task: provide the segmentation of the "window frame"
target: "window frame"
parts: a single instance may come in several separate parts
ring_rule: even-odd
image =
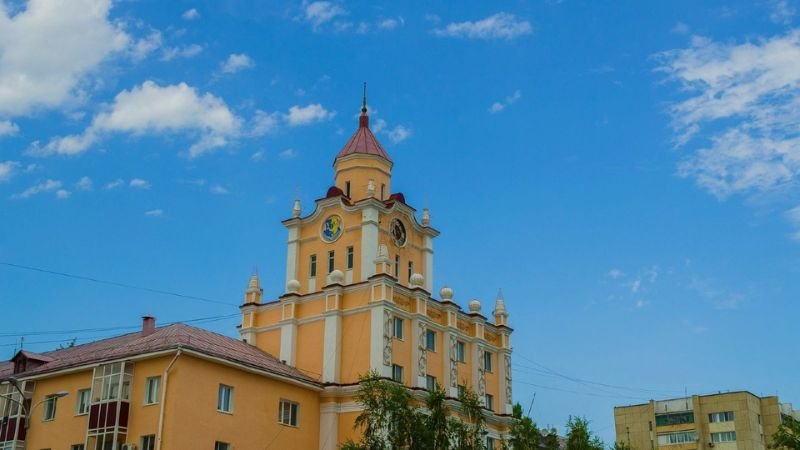
[[[309,278],[314,278],[316,277],[317,267],[317,255],[315,254],[311,254],[313,255],[309,255]]]
[[[234,387],[226,384],[220,383],[218,389],[217,411],[223,413],[229,414],[233,414],[234,408]],[[227,391],[227,398],[224,397],[222,393]],[[223,401],[226,400],[227,402]]]
[[[76,391],[76,400],[75,415],[78,416],[86,415],[90,412],[91,398],[91,388],[84,389],[80,389]],[[81,408],[82,403],[81,401],[84,396],[85,393],[85,411],[82,411]]]
[[[299,427],[299,409],[300,403],[285,399],[280,399],[279,404],[278,419],[278,423],[282,425],[294,427]],[[284,408],[288,406],[288,418],[285,414]],[[288,421],[283,421],[286,419]]]
[[[737,437],[735,429],[730,431],[726,431],[714,432],[710,433],[710,441],[715,444],[723,443],[736,442]]]
[[[426,389],[431,392],[436,390],[436,388],[438,381],[436,377],[432,375],[426,375]]]
[[[436,352],[436,330],[427,329],[425,336],[425,350],[428,351]]]
[[[392,364],[392,380],[393,380],[400,383],[404,383],[404,367],[397,364]],[[399,376],[398,378],[398,374],[399,372]]]
[[[143,405],[146,406],[157,404],[160,402],[160,387],[161,376],[153,376],[145,378],[145,385],[144,394]],[[155,392],[152,392],[152,385],[153,381],[155,385]],[[151,394],[153,395],[153,398],[150,398]]]
[[[345,181],[345,186],[344,193],[346,197],[350,198],[351,188],[351,182],[349,181]]]
[[[466,342],[457,339],[456,344],[456,362],[462,363],[466,364]]]
[[[148,435],[144,435],[140,436],[140,450],[154,450],[156,446],[156,437],[153,433]],[[151,445],[149,446],[145,445],[149,442]]]
[[[231,446],[230,443],[219,441],[215,441],[215,443],[214,450],[231,450]]]
[[[346,269],[349,270],[353,270],[354,266],[354,247],[352,246],[348,246],[346,250]]]
[[[328,274],[332,273],[335,269],[335,252],[334,250],[330,250],[329,252],[328,250]]]
[[[492,352],[484,350],[482,358],[483,359],[482,363],[484,371],[489,373],[493,373],[493,365]]]
[[[392,337],[401,341],[405,340],[404,339],[404,318],[394,316],[392,323]]]
[[[486,408],[492,411],[494,411],[494,397],[492,394],[486,393],[484,395],[484,403]]]
[[[54,421],[56,416],[58,399],[58,396],[54,394],[50,394],[45,396],[45,398],[42,403],[43,408],[42,417],[42,421],[45,422]]]
[[[394,273],[394,277],[399,280],[399,273],[400,259],[400,255],[396,253],[395,258]]]
[[[413,261],[408,261],[408,282],[410,283],[412,276],[414,272],[414,265]]]

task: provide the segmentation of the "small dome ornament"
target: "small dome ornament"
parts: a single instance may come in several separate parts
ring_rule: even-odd
[[[447,286],[444,286],[440,291],[440,295],[442,302],[452,302],[453,297],[454,293],[453,289]]]
[[[293,280],[288,281],[286,286],[287,292],[292,293],[298,293],[300,289],[301,285],[299,281],[295,279],[291,279]]]
[[[421,220],[421,224],[426,227],[430,226],[430,214],[428,208],[424,208],[423,211]]]
[[[299,218],[301,215],[302,210],[301,212],[300,200],[295,198],[292,214],[294,218]]]
[[[480,313],[481,309],[481,302],[477,299],[471,299],[468,305],[470,313]]]
[[[425,280],[424,276],[418,273],[413,273],[410,278],[409,282],[412,287],[422,287],[424,284]]]
[[[337,269],[330,273],[329,278],[331,284],[343,284],[344,280],[344,275],[342,271]]]

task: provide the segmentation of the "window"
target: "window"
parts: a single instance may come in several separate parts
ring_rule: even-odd
[[[459,398],[463,396],[466,392],[466,386],[464,385],[458,385],[457,388],[457,393]]]
[[[684,431],[680,432],[677,432],[661,434],[658,435],[658,446],[665,445],[680,444],[689,443],[693,443],[697,441],[697,436],[695,431]]]
[[[414,265],[412,261],[409,261],[408,264],[408,277],[409,283],[414,272]]]
[[[485,407],[490,410],[494,411],[494,406],[493,402],[494,398],[493,395],[489,394],[485,394]]]
[[[346,181],[345,184],[345,192],[344,192],[346,197],[350,197],[351,188],[351,184],[350,181]]]
[[[491,352],[485,351],[484,350],[483,357],[483,367],[486,372],[492,372],[492,356]]]
[[[395,278],[399,278],[399,272],[400,260],[400,256],[396,254],[395,259],[394,272],[394,276]]]
[[[426,376],[426,386],[427,390],[432,391],[438,390],[437,389],[437,380],[435,376],[427,375]]]
[[[157,377],[150,377],[145,380],[145,391],[144,404],[147,405],[158,403],[159,399],[159,395],[160,377],[156,376]]]
[[[70,446],[70,450],[83,450],[85,449],[84,444],[74,444]]]
[[[222,412],[226,412],[228,413],[232,412],[233,406],[233,387],[222,384],[220,383],[218,393],[218,399],[217,410]]]
[[[346,262],[346,266],[347,270],[352,270],[354,266],[354,249],[352,246],[348,246],[346,251],[347,253]]]
[[[462,341],[457,341],[456,344],[456,361],[464,363],[466,360],[466,344]]]
[[[281,400],[279,403],[279,423],[286,425],[294,426],[298,426],[298,417],[299,403],[293,402],[286,400]]]
[[[392,379],[395,381],[403,383],[403,367],[395,364],[393,364],[392,367]]]
[[[56,408],[57,402],[58,397],[54,395],[48,395],[45,399],[43,403],[43,416],[42,420],[47,421],[54,420],[56,412]]]
[[[76,415],[81,415],[89,413],[90,397],[90,389],[83,389],[77,391],[76,398]]]
[[[328,273],[330,273],[334,270],[335,266],[335,252],[333,251],[329,251],[328,254]]]
[[[155,448],[155,435],[145,435],[147,436],[142,436],[140,439],[140,449],[143,450],[154,450]]]
[[[761,422],[761,416],[760,414],[756,415],[758,416],[758,423],[760,426]]]
[[[317,260],[316,255],[310,255],[310,256],[309,277],[313,278],[316,276]]]
[[[403,331],[404,319],[395,317],[393,320],[393,336],[394,338],[402,340],[404,335]]]
[[[727,431],[723,432],[711,433],[711,443],[736,442],[736,431]]]
[[[720,422],[728,422],[734,420],[734,411],[726,411],[724,412],[717,412],[709,414],[709,422],[713,423]]]
[[[496,442],[494,437],[488,436],[486,438],[486,448],[489,450],[494,450],[496,447]]]
[[[218,441],[216,441],[215,444],[214,450],[230,450],[230,444]]]
[[[656,426],[660,426],[675,425],[683,424],[694,423],[694,413],[690,411],[688,412],[681,412],[665,414],[659,414],[655,416],[656,422]]]
[[[436,335],[435,331],[431,330],[427,330],[426,332],[425,341],[425,346],[426,350],[433,351],[435,351],[436,347]]]
[[[385,184],[381,184],[380,197],[381,200],[384,200],[385,196]]]

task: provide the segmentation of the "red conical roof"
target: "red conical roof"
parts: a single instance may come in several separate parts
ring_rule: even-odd
[[[353,154],[367,154],[381,157],[391,162],[390,158],[369,128],[369,118],[366,112],[365,106],[359,119],[359,127],[347,143],[336,156],[337,159]]]

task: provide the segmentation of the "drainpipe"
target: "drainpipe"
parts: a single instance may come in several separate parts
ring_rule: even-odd
[[[166,402],[166,397],[169,372],[182,352],[182,347],[178,346],[176,354],[164,371],[163,376],[163,383],[161,397],[159,416],[158,429],[156,437],[156,450],[161,450],[162,436]]]

